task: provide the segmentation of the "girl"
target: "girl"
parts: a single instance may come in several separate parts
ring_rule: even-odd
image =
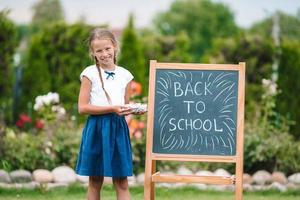
[[[112,177],[118,200],[126,200],[130,199],[127,176],[132,176],[132,154],[128,128],[126,121],[124,116],[133,113],[132,109],[125,106],[129,100],[128,89],[129,91],[129,83],[133,78],[132,74],[124,68],[116,65],[116,56],[118,47],[117,42],[113,34],[109,31],[96,28],[91,33],[88,41],[90,54],[95,59],[96,65],[87,66],[80,75],[81,84],[78,102],[78,109],[80,114],[89,114],[86,124],[83,130],[82,140],[78,157],[76,169],[76,174],[89,176],[89,184],[87,194],[88,200],[99,200],[104,176]],[[142,114],[142,111],[137,114]]]

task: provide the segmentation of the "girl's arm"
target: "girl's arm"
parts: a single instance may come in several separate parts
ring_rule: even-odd
[[[90,80],[84,76],[83,76],[81,81],[81,85],[79,94],[78,105],[78,110],[80,114],[90,114],[94,115],[99,114],[113,113],[114,112],[120,115],[124,115],[127,109],[124,109],[120,106],[97,106],[89,104],[90,94],[91,87],[92,85]]]
[[[130,88],[131,80],[127,85],[125,91],[125,98],[124,96],[125,100],[125,104],[129,104],[130,94]]]

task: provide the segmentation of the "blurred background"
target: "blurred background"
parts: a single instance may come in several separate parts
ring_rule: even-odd
[[[87,38],[90,30],[95,27],[109,28],[116,36],[120,45],[120,51],[118,55],[118,64],[127,68],[136,77],[131,86],[132,102],[147,103],[149,67],[149,60],[154,59],[160,62],[207,63],[231,63],[246,62],[246,94],[244,171],[250,174],[262,169],[270,172],[281,171],[288,175],[300,171],[300,111],[298,107],[300,103],[298,95],[300,88],[300,1],[296,0],[279,1],[256,0],[250,1],[218,0],[145,0],[75,1],[59,0],[30,0],[18,1],[0,0],[0,168],[9,171],[20,169],[34,170],[40,168],[51,170],[60,165],[68,165],[74,167],[79,147],[82,127],[86,116],[79,116],[77,110],[77,101],[80,84],[79,74],[87,66],[93,64],[88,54]],[[145,152],[146,116],[129,116],[128,120],[134,153],[135,175],[144,171]],[[221,166],[217,164],[203,163],[187,163],[188,168],[195,171],[199,168],[213,170]],[[181,164],[173,163],[158,164],[158,168],[173,170]],[[233,173],[235,166],[222,164],[223,168]]]

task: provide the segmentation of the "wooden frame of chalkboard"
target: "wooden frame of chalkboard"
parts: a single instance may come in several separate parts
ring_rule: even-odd
[[[150,60],[150,67],[149,91],[148,100],[148,111],[145,172],[144,197],[145,200],[155,200],[155,183],[163,182],[176,183],[174,182],[217,184],[224,185],[235,185],[235,200],[241,200],[243,192],[242,186],[243,170],[244,122],[245,70],[245,63],[241,62],[238,64],[199,64],[177,63],[160,63],[155,60]],[[175,175],[167,175],[156,171],[156,160],[165,161],[217,162],[222,163],[236,163],[235,176],[226,177],[222,176]]]

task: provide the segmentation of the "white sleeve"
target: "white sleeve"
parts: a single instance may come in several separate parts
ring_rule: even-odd
[[[82,80],[83,76],[84,76],[90,80],[92,83],[92,74],[90,68],[85,68],[80,75],[80,82]]]
[[[134,77],[127,69],[126,72],[126,84],[128,84]]]

